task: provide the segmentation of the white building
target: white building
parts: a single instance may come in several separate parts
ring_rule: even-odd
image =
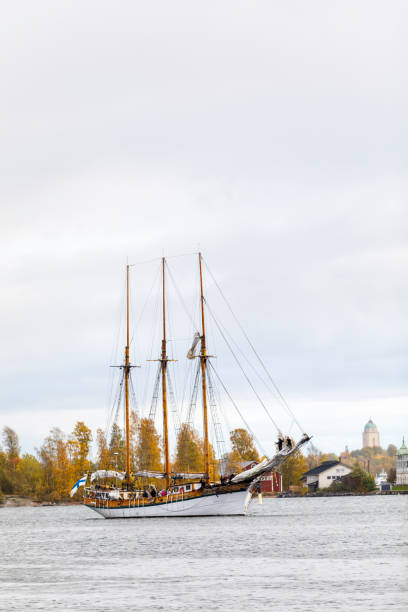
[[[388,478],[387,474],[384,470],[378,474],[376,474],[375,479],[375,483],[377,487],[378,487],[382,486],[380,485],[387,482],[387,478]]]
[[[376,426],[371,417],[365,426],[362,436],[362,447],[380,447],[380,441],[379,432]]]
[[[397,451],[396,458],[396,485],[408,485],[408,448],[406,447],[404,438],[403,437],[402,447]]]
[[[353,469],[337,460],[330,460],[332,461],[327,461],[303,474],[302,479],[303,483],[308,487],[309,491],[315,491],[318,489],[328,488],[334,480],[338,480],[352,471]]]

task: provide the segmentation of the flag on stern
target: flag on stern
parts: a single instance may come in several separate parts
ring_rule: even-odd
[[[71,490],[70,495],[71,497],[76,493],[79,488],[80,487],[85,485],[86,483],[87,478],[87,474],[86,474],[74,484]]]

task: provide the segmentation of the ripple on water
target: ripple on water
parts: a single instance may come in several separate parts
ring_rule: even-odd
[[[290,611],[338,610],[383,611],[389,607],[398,612],[406,609],[407,543],[408,496],[283,499],[265,499],[262,506],[253,504],[247,517],[182,518],[105,521],[84,507],[4,508],[0,510],[0,610],[134,610],[146,608],[157,610],[259,610]]]

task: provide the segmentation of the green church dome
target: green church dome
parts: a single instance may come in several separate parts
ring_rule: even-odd
[[[398,450],[397,451],[397,455],[408,455],[408,448],[406,447],[404,437],[403,440],[401,448]]]
[[[370,417],[370,419],[365,426],[364,429],[365,432],[374,431],[378,431],[376,425],[372,420]]]

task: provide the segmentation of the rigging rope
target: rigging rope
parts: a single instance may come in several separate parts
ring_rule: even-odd
[[[224,383],[218,374],[211,362],[209,361],[208,363],[211,368],[219,381],[224,390],[237,412],[251,435],[256,443],[258,447],[265,456],[267,456],[266,452],[243,416],[237,405],[230,394]]]
[[[266,374],[269,379],[282,402],[284,406],[302,433],[304,431],[299,422],[296,418],[292,410],[277,385],[254,346],[241,324],[238,319],[216,280],[208,266],[208,265],[204,259],[205,266],[220,294],[228,308],[241,331]]]
[[[278,433],[280,433],[280,429],[277,425],[270,413],[267,407],[259,395],[251,381],[246,373],[227,339],[213,313],[207,302],[206,301],[207,308],[213,319],[219,331],[228,347],[236,362],[248,383],[252,389],[256,397],[263,407],[267,415],[275,427]]]
[[[194,380],[194,384],[190,402],[189,409],[187,416],[187,424],[193,427],[193,423],[196,406],[197,403],[198,389],[200,374],[200,363],[197,359],[197,365],[196,372]]]

